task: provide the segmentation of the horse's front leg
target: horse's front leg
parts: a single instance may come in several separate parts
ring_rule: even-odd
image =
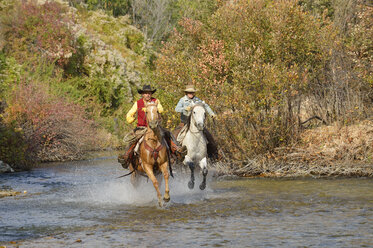
[[[153,168],[150,164],[143,163],[144,167],[144,169],[147,175],[152,182],[157,194],[158,199],[158,203],[161,208],[163,205],[163,200],[162,202],[161,194],[159,188],[159,184],[155,176],[154,177]]]
[[[188,185],[189,189],[193,189],[194,187],[194,180],[195,182],[194,174],[194,170],[195,168],[194,163],[191,158],[188,155],[185,157],[184,164],[189,166],[191,173],[191,178],[189,182],[188,181]]]
[[[168,166],[168,162],[164,162],[160,167],[160,169],[164,177],[165,181],[165,192],[163,200],[166,202],[168,202],[170,201],[169,188],[169,177]]]
[[[205,156],[199,163],[200,167],[202,170],[203,180],[199,187],[202,191],[203,190],[206,188],[206,178],[208,173],[207,164],[207,160]]]

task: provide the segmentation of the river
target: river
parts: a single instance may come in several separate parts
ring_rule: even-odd
[[[266,179],[262,178],[242,179],[225,179],[209,176],[206,190],[202,191],[198,189],[198,175],[194,191],[187,188],[187,176],[178,173],[170,182],[171,201],[163,208],[158,208],[155,191],[150,181],[143,180],[142,188],[134,189],[130,183],[129,178],[115,178],[126,173],[113,157],[85,161],[49,164],[35,169],[31,171],[0,175],[0,188],[8,188],[23,192],[18,196],[0,198],[0,246],[13,247],[202,247],[373,247],[373,180],[365,178],[327,179]]]

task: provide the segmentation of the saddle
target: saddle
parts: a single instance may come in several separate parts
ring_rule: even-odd
[[[218,151],[218,147],[216,142],[211,133],[205,128],[204,127],[203,134],[204,134],[207,141],[207,153],[209,158],[213,160],[217,160],[219,157]],[[173,132],[173,134],[176,138],[177,142],[178,141],[181,145],[183,141],[189,128],[188,124],[182,126],[181,125],[176,128]]]
[[[139,156],[139,152],[138,152],[140,145],[143,141],[145,136],[141,136],[141,137],[129,146],[127,150],[123,155],[119,155],[118,157],[118,161],[122,166],[124,169],[128,169],[128,168],[131,163],[134,167],[134,170],[135,169],[142,164],[141,160]],[[183,161],[187,151],[186,152],[186,147],[182,147],[180,148],[172,141],[173,137],[165,137],[164,135],[163,140],[164,138],[164,143],[168,149],[169,155],[170,170],[172,175],[172,172],[171,165],[175,163],[175,162],[178,163]],[[153,152],[154,155],[156,155],[156,151],[155,153]],[[149,146],[147,149],[149,150]]]
[[[184,125],[179,132],[176,137],[176,139],[181,145],[183,141],[187,132],[188,128],[188,126],[186,125]]]

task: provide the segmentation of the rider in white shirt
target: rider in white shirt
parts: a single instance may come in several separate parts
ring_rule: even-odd
[[[185,95],[179,101],[176,107],[175,106],[175,111],[180,113],[181,121],[184,125],[187,121],[188,117],[190,114],[191,105],[195,104],[196,103],[200,103],[204,104],[206,110],[211,117],[216,117],[216,115],[207,103],[206,103],[199,98],[195,96],[196,89],[195,89],[193,85],[187,85],[185,91],[184,89]]]
[[[175,106],[175,111],[180,113],[180,117],[181,121],[180,125],[175,129],[174,133],[175,137],[177,136],[180,131],[184,126],[187,122],[190,115],[190,111],[193,104],[199,103],[203,104],[207,112],[212,118],[216,118],[216,114],[214,112],[207,103],[203,101],[199,98],[195,96],[196,90],[193,85],[187,85],[184,90],[185,94],[179,101],[176,107]],[[208,142],[208,149],[209,157],[212,157],[216,158],[217,154],[217,145],[209,131],[205,127],[204,132],[205,136]]]

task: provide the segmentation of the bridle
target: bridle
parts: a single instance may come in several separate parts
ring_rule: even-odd
[[[147,105],[146,106],[146,110],[145,115],[146,121],[148,126],[150,127],[149,123],[150,125],[150,123],[148,119],[148,112],[151,112],[149,111],[148,111],[148,107],[153,106],[158,106],[154,103],[152,103]],[[160,118],[158,110],[157,111],[157,117],[154,123],[155,125],[156,123],[156,127],[158,127],[160,123]]]
[[[194,112],[193,112],[195,107],[200,106],[204,108],[204,106],[200,104],[197,104],[192,107],[190,117],[189,128],[188,128],[191,133],[197,133],[201,131],[201,130],[198,129],[198,126],[196,121],[194,117]],[[192,122],[197,129],[197,131],[193,130],[192,130],[191,126]],[[204,121],[206,117],[206,111],[204,114]]]
[[[162,144],[161,140],[158,141],[161,143],[157,148],[153,148],[150,146],[148,144],[144,138],[144,148],[149,151],[152,155],[154,159],[155,163],[156,166],[157,164],[157,158],[158,160],[160,150],[164,147]],[[158,128],[160,123],[160,120],[158,110],[157,113],[157,117],[154,123],[156,126],[156,128]],[[148,128],[152,129],[154,129],[150,127],[150,123],[148,119],[148,109],[147,110],[146,112]],[[151,106],[158,106],[154,103],[153,105],[153,103],[146,106],[147,109],[150,105]],[[153,114],[152,112],[151,114]],[[158,138],[159,140],[159,137]]]

